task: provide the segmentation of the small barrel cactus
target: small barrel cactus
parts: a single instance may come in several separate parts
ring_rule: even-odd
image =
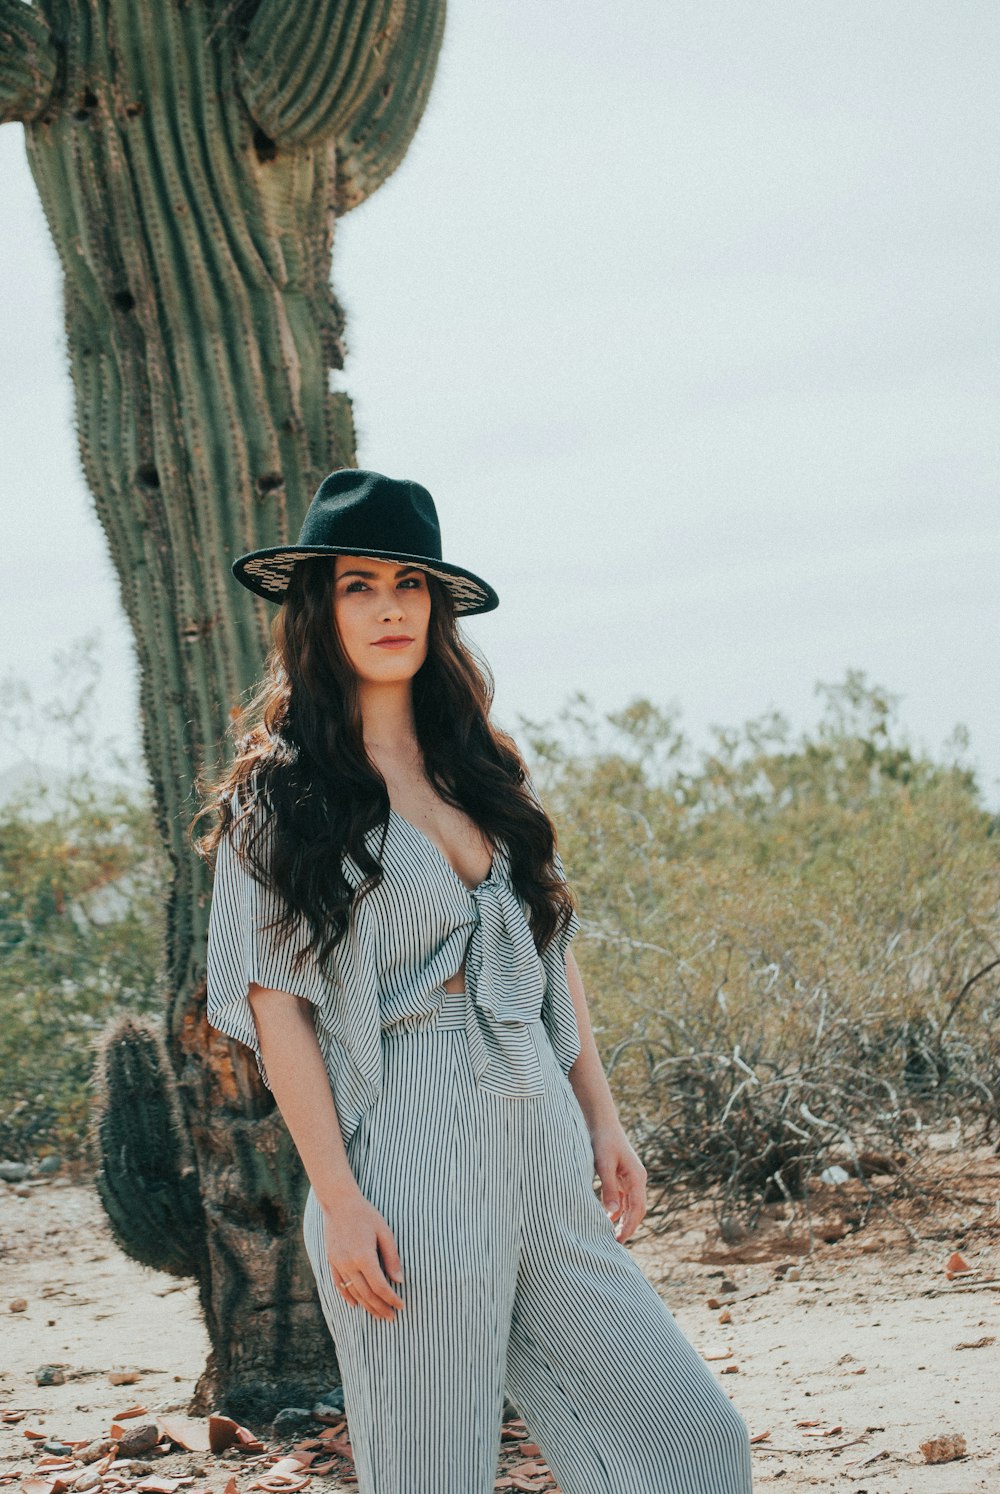
[[[97,1100],[93,1116],[97,1155],[101,1158],[95,1182],[115,1238],[127,1254],[143,1264],[182,1277],[200,1277],[205,1253],[205,1219],[193,1150],[162,1033],[153,1019],[124,1014],[103,1032],[98,1048],[94,1084]]]

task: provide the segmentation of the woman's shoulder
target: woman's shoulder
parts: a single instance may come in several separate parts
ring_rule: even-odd
[[[228,809],[220,841],[228,843],[239,853],[243,853],[250,842],[255,846],[259,843],[263,844],[270,836],[269,826],[273,813],[273,808],[265,787],[249,778],[233,784],[221,797]]]
[[[255,771],[232,785],[229,796],[231,806],[234,812],[245,812],[248,818],[263,819],[269,818],[276,813],[276,804],[267,781]]]

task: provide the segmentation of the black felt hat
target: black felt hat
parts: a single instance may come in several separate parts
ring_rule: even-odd
[[[451,592],[457,614],[485,613],[497,607],[500,599],[490,585],[474,573],[442,559],[440,527],[433,498],[427,489],[415,482],[356,468],[340,468],[325,477],[313,498],[303,522],[297,543],[251,551],[232,561],[232,573],[241,584],[262,597],[280,603],[284,598],[294,565],[301,559],[317,556],[347,554],[411,564],[436,576]]]

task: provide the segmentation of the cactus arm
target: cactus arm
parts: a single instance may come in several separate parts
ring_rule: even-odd
[[[281,146],[312,145],[339,133],[346,123],[357,98],[380,73],[382,56],[389,34],[397,31],[404,8],[399,0],[299,0],[292,6],[285,0],[261,0],[237,61],[237,83],[252,117],[271,139]]]
[[[391,51],[385,56],[383,76],[368,93],[337,138],[337,210],[341,215],[365,201],[400,164],[422,116],[432,85],[444,31],[447,0],[406,0],[407,20]]]
[[[262,0],[240,52],[236,76],[243,100],[258,126],[279,146],[291,148],[333,140],[337,146],[339,188],[345,210],[365,199],[400,163],[419,122],[431,86],[444,27],[446,0],[300,0],[293,6],[285,0]]]
[[[36,8],[22,0],[0,0],[0,123],[10,121],[30,122],[40,115],[52,96],[59,70],[59,53],[46,20]]]

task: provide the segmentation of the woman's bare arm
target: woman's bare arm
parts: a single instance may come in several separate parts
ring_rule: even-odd
[[[323,1216],[324,1242],[334,1284],[347,1302],[362,1306],[374,1316],[391,1320],[405,1304],[386,1276],[401,1284],[404,1276],[392,1231],[381,1213],[364,1197],[350,1167],[332,1091],[307,999],[250,981],[247,995],[257,1030],[261,1054],[275,1100],[302,1161]]]
[[[331,1087],[307,1000],[288,993],[249,982],[248,998],[257,1028],[261,1052],[273,1094],[317,1198],[323,1208],[335,1209],[357,1187],[345,1149]]]

